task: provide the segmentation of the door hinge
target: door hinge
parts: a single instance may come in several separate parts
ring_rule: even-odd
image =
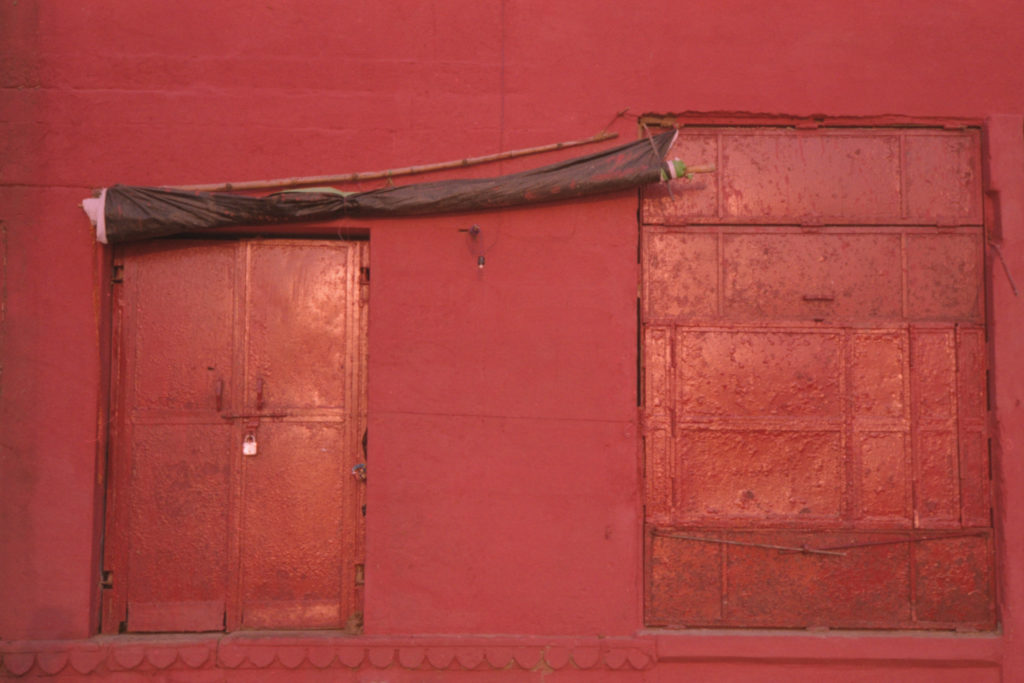
[[[123,264],[114,264],[112,268],[112,283],[123,283],[123,278],[124,268]]]
[[[113,571],[109,570],[103,570],[101,578],[101,589],[113,589]]]

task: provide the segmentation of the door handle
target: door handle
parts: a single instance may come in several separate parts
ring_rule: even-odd
[[[262,378],[258,378],[256,382],[256,410],[261,411],[264,406],[264,381]]]
[[[223,379],[217,379],[214,387],[215,401],[215,408],[218,413],[222,411],[223,405],[223,401],[224,383]]]

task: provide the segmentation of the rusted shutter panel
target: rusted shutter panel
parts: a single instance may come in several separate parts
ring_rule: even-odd
[[[685,129],[672,155],[718,161],[719,171],[699,187],[667,194],[655,187],[644,200],[642,241],[647,519],[647,623],[682,626],[991,628],[994,623],[987,422],[978,131],[719,129]]]

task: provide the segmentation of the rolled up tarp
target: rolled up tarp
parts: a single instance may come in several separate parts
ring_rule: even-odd
[[[345,193],[329,188],[281,192],[259,197],[220,192],[194,192],[165,188],[117,185],[102,190],[99,197],[83,200],[83,207],[96,227],[97,241],[104,243],[118,243],[185,233],[198,233],[224,227],[276,225],[297,222],[312,222],[351,218],[405,216],[480,211],[570,199],[623,190],[676,177],[686,169],[681,163],[664,161],[676,134],[670,131],[597,153],[514,174],[482,179],[448,180],[391,187],[361,193]]]

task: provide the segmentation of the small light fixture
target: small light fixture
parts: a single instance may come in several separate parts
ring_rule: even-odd
[[[467,233],[467,248],[476,258],[478,270],[482,271],[486,265],[485,253],[493,244],[486,247],[483,246],[481,237],[482,229],[478,224],[474,224],[468,228],[462,228],[458,231]]]

